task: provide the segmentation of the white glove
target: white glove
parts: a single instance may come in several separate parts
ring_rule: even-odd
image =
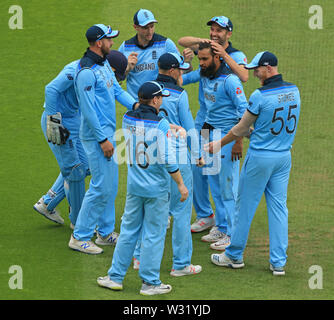
[[[47,116],[47,129],[46,131],[48,142],[52,142],[54,144],[61,145],[66,143],[66,141],[70,135],[70,133],[62,124],[62,118],[60,112],[55,113],[57,114]]]

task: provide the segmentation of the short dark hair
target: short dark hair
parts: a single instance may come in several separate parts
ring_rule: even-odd
[[[207,42],[201,42],[200,41],[198,50],[209,49],[210,49],[211,54],[214,55],[213,52],[211,45],[211,43]]]
[[[141,98],[139,95],[139,102],[140,104],[149,105],[150,103],[153,99],[147,99]]]

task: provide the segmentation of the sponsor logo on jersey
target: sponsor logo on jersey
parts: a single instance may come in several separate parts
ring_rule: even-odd
[[[140,64],[135,66],[135,72],[139,72],[149,70],[149,71],[154,70],[155,70],[155,63],[143,63],[145,64]]]
[[[157,58],[157,54],[156,50],[153,50],[152,53],[152,59],[156,60]]]
[[[204,94],[206,99],[212,102],[216,102],[215,95],[209,94],[205,92]]]

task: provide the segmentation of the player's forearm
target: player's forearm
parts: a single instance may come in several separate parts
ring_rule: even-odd
[[[178,186],[182,185],[184,184],[182,176],[179,169],[177,171],[173,172],[169,172],[169,173],[174,181],[175,181]]]
[[[198,50],[198,46],[201,41],[201,38],[194,37],[190,36],[185,36],[187,37],[183,37],[178,40],[178,44],[186,48],[191,48],[193,50]]]
[[[115,95],[117,101],[124,106],[129,110],[132,110],[136,102],[134,98],[126,91],[121,88],[120,88],[119,92],[118,90],[116,97]]]
[[[235,140],[239,139],[240,137],[233,134],[232,130],[230,130],[220,141],[220,143],[221,147],[222,147],[230,143]]]
[[[249,76],[248,74],[248,70],[243,67],[245,66],[237,64],[227,53],[221,58],[223,58],[227,65],[231,68],[232,72],[238,76],[241,81],[245,82],[247,81]]]
[[[59,95],[59,92],[54,88],[50,86],[46,86],[45,89],[45,110],[48,115],[52,115],[56,113],[57,112],[56,107]]]
[[[232,132],[234,136],[239,137],[248,136],[250,133],[250,128],[251,126],[255,121],[257,117],[246,110],[242,118],[239,123],[232,128],[231,131]]]
[[[82,116],[85,120],[88,126],[93,132],[95,139],[99,142],[105,141],[107,137],[104,132],[100,124],[99,120],[93,107],[93,105],[92,101],[94,101],[93,97],[84,93],[79,92],[80,106],[82,114]]]

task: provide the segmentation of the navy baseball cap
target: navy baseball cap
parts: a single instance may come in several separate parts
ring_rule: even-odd
[[[207,22],[207,25],[212,25],[213,23],[217,23],[220,27],[229,30],[227,31],[232,31],[233,29],[233,25],[230,19],[224,16],[216,16],[211,19],[211,20]]]
[[[143,27],[149,24],[150,23],[156,23],[158,22],[155,18],[152,12],[146,9],[139,9],[135,14],[133,20],[135,25],[137,25]]]
[[[127,59],[124,54],[116,50],[111,50],[109,54],[106,57],[111,67],[115,68],[115,73],[116,77],[119,81],[123,81],[126,77],[125,73],[128,63]]]
[[[92,26],[86,31],[86,37],[89,43],[90,42],[94,42],[103,38],[114,38],[118,36],[119,35],[119,31],[117,30],[111,30],[113,29],[109,26],[106,26],[102,24],[96,24]]]
[[[185,62],[184,61],[184,57],[176,53],[167,52],[160,56],[160,57],[158,61],[159,68],[163,69],[164,70],[168,70],[172,68],[176,68],[184,70],[186,70],[190,68],[190,64]]]
[[[147,81],[140,87],[138,93],[138,97],[144,99],[152,99],[156,96],[161,96],[166,97],[170,95],[169,91],[165,89],[164,88],[162,85],[155,81]]]
[[[252,69],[256,68],[260,66],[269,66],[267,65],[273,66],[277,66],[278,64],[278,60],[276,56],[272,53],[268,51],[262,51],[264,52],[260,52],[257,54],[256,55],[251,62],[251,63],[245,65],[245,68],[248,69]]]

